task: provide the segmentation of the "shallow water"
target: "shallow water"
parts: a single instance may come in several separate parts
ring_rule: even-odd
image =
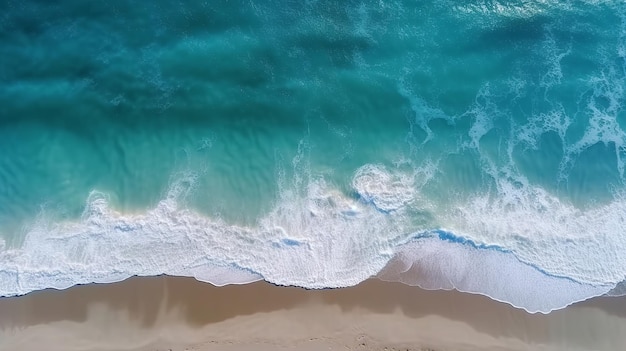
[[[132,275],[185,274],[218,284],[265,279],[274,283],[318,288],[353,285],[384,269],[381,276],[429,288],[450,288],[481,293],[531,311],[546,312],[610,290],[626,278],[626,204],[624,178],[626,155],[626,6],[620,1],[437,1],[289,2],[268,1],[152,4],[123,1],[87,5],[82,2],[8,1],[0,6],[0,295],[14,295],[48,287],[65,287],[80,283],[117,281]]]

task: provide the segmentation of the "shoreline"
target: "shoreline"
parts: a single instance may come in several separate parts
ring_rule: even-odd
[[[281,349],[288,350],[347,349],[378,350],[398,348],[444,350],[614,350],[626,348],[626,297],[596,297],[547,314],[531,314],[485,296],[444,290],[431,291],[402,284],[370,279],[354,287],[317,290],[277,286],[263,281],[240,285],[215,286],[189,278],[165,276],[151,277],[134,277],[118,283],[81,285],[63,290],[44,290],[17,297],[0,298],[0,350],[36,350],[41,344],[52,350],[210,350]]]

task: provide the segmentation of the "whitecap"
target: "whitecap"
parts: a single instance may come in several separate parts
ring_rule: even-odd
[[[621,234],[626,228],[626,202],[621,196],[605,205],[583,210],[563,202],[541,188],[498,181],[498,195],[479,194],[467,201],[461,199],[453,206],[429,214],[458,238],[475,243],[473,248],[439,237],[415,237],[415,232],[427,232],[433,228],[417,228],[407,209],[421,206],[418,190],[425,182],[415,178],[417,173],[394,172],[380,165],[365,165],[354,172],[353,185],[360,198],[343,193],[320,177],[301,178],[304,190],[283,189],[272,209],[251,226],[237,225],[181,206],[194,177],[174,182],[165,197],[153,208],[142,213],[126,214],[113,209],[105,193],[91,192],[82,217],[73,221],[51,222],[44,217],[30,227],[21,247],[0,250],[0,295],[11,296],[46,288],[62,289],[76,284],[119,281],[134,275],[149,276],[164,274],[192,277],[218,285],[249,282],[261,279],[280,285],[294,285],[309,288],[328,288],[354,285],[380,272],[396,254],[404,268],[417,265],[428,273],[416,278],[403,275],[397,279],[428,288],[452,288],[486,295],[528,310],[545,312],[591,296],[605,293],[626,277],[626,239]],[[432,164],[423,171],[425,177],[433,174]],[[491,251],[493,245],[506,252]]]
[[[411,203],[416,198],[416,194],[413,177],[399,173],[393,174],[388,171],[384,166],[368,164],[358,169],[355,174],[352,181],[352,185],[362,199],[367,203],[371,203],[380,210],[385,212],[396,211]]]
[[[91,192],[80,220],[54,223],[40,223],[33,226],[27,234],[22,247],[0,256],[3,269],[0,278],[0,294],[5,296],[22,294],[35,290],[51,287],[61,289],[77,284],[118,281],[134,275],[147,276],[164,274],[190,276],[217,284],[249,282],[261,278],[280,285],[296,285],[309,288],[342,287],[356,284],[379,271],[393,254],[391,243],[402,230],[402,217],[388,215],[347,196],[328,186],[322,179],[310,180],[303,197],[296,191],[283,193],[273,210],[259,220],[256,226],[241,226],[195,212],[180,205],[180,200],[188,190],[190,179],[184,179],[172,184],[170,191],[156,207],[143,213],[125,214],[111,208],[107,195],[97,192]]]

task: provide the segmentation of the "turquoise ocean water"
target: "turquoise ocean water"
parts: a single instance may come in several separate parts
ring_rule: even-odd
[[[168,274],[190,276],[219,285],[264,279],[277,284],[319,288],[349,286],[373,276],[432,289],[453,289],[484,294],[532,312],[547,312],[596,295],[621,293],[620,283],[626,279],[626,5],[621,1],[451,1],[271,1],[105,1],[0,1],[0,296],[12,296],[46,288],[65,288],[79,283],[119,281],[130,276]]]

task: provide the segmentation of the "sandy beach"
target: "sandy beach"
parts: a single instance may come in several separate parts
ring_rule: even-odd
[[[372,279],[350,288],[314,291],[291,287],[278,287],[264,282],[216,287],[190,278],[156,277],[132,278],[120,283],[78,286],[63,291],[49,290],[36,292],[20,297],[0,299],[0,350],[323,350],[626,350],[626,298],[597,298],[546,315],[531,314],[485,297],[450,291],[427,291],[414,287]]]

